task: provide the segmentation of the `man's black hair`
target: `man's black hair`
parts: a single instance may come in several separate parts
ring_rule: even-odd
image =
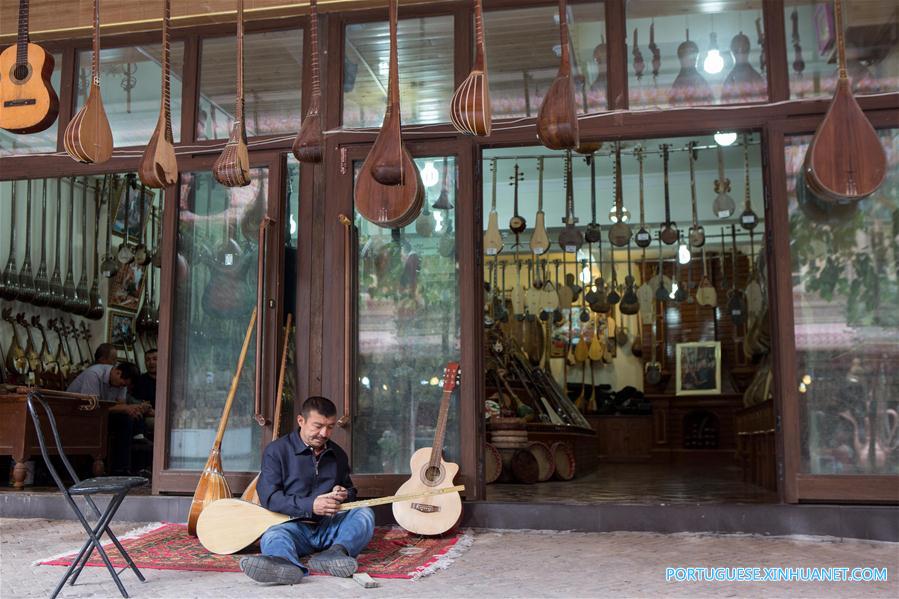
[[[335,416],[337,412],[335,404],[330,400],[321,396],[311,396],[304,401],[301,408],[301,414],[304,419],[309,417],[310,413],[314,411],[327,418]]]
[[[147,350],[144,353],[145,356],[158,353],[158,350],[155,348],[151,348]]]
[[[136,365],[130,362],[120,362],[114,367],[119,370],[121,377],[125,380],[132,382],[136,381],[140,377],[140,372]]]
[[[101,343],[95,351],[94,356],[94,362],[98,363],[105,359],[109,357],[115,358],[117,353],[116,347],[110,343]]]

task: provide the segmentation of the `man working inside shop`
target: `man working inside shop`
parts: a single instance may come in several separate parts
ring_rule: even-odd
[[[374,528],[374,513],[367,507],[338,512],[341,503],[355,499],[356,491],[351,480],[347,454],[330,438],[337,421],[335,404],[323,397],[314,396],[306,399],[297,418],[299,430],[272,442],[265,450],[257,490],[261,505],[269,510],[300,518],[272,527],[260,538],[261,555],[241,558],[240,567],[247,576],[261,583],[298,584],[309,571],[299,560],[310,555],[309,566],[334,576],[349,577],[357,570],[356,557],[371,540]]]

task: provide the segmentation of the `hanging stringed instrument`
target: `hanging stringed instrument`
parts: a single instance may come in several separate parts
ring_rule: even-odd
[[[509,224],[509,229],[516,237],[516,246],[518,237],[526,228],[526,219],[519,215],[518,203],[519,193],[519,184],[524,178],[524,173],[520,171],[517,161],[514,165],[514,174],[509,178],[511,179],[509,184],[513,186],[513,215],[510,219]]]
[[[61,209],[62,179],[56,179],[56,196],[55,227],[55,259],[53,272],[49,280],[49,294],[48,307],[59,309],[63,306],[64,298],[61,273],[61,226],[62,214]]]
[[[487,230],[484,235],[484,251],[487,256],[496,256],[503,250],[503,242],[501,233],[498,226],[498,214],[496,210],[497,176],[497,159],[493,158],[490,165],[490,169],[492,176],[491,207],[488,217],[488,225]]]
[[[652,238],[649,232],[646,228],[645,220],[644,197],[644,151],[642,145],[639,145],[635,148],[634,153],[638,162],[639,194],[640,222],[640,228],[634,236],[636,245],[644,249],[651,244]]]
[[[244,0],[237,0],[237,86],[235,106],[235,117],[228,140],[222,152],[213,164],[212,172],[216,181],[227,187],[241,187],[249,185],[251,181],[245,122],[244,87]]]
[[[90,301],[88,284],[87,244],[87,203],[88,179],[86,176],[82,183],[81,227],[81,260],[79,280],[75,288],[75,302],[76,308],[72,311],[79,315],[86,315],[90,308]]]
[[[489,136],[491,132],[492,120],[492,111],[486,66],[486,57],[484,43],[482,8],[482,0],[474,0],[475,32],[475,57],[471,72],[466,78],[456,89],[452,97],[450,105],[450,116],[453,126],[461,133],[478,136]]]
[[[177,159],[175,154],[171,120],[170,79],[170,51],[169,28],[171,10],[170,6],[171,0],[164,0],[164,6],[162,24],[162,42],[161,105],[159,118],[153,133],[145,149],[138,167],[138,173],[142,182],[150,188],[162,188],[175,183],[178,177]]]
[[[65,150],[70,157],[79,162],[97,164],[105,162],[111,157],[114,145],[110,125],[103,105],[100,86],[100,31],[99,0],[93,0],[92,76],[87,101],[67,125],[63,138]]]
[[[543,209],[543,191],[544,161],[543,157],[538,157],[537,161],[538,179],[538,207],[535,219],[535,227],[530,237],[529,244],[530,248],[535,255],[541,255],[548,251],[551,244],[548,237],[545,226],[545,215]]]
[[[564,222],[565,226],[560,233],[558,238],[558,242],[564,252],[576,252],[582,245],[584,241],[583,235],[575,226],[578,221],[574,211],[573,187],[572,172],[572,159],[571,152],[569,149],[566,153],[565,163],[566,173],[566,208]]]
[[[17,243],[16,239],[17,225],[16,211],[17,205],[17,185],[14,181],[11,186],[9,233],[9,245],[7,262],[0,278],[0,298],[10,301],[15,300],[18,295],[18,272],[16,258],[16,253]]]
[[[35,291],[31,260],[31,215],[32,193],[32,180],[27,180],[26,185],[27,192],[26,199],[26,217],[25,240],[25,250],[24,259],[18,274],[18,288],[17,299],[22,302],[32,302],[35,296]]]
[[[620,142],[616,140],[614,160],[615,210],[615,221],[609,231],[609,240],[612,245],[618,247],[623,247],[629,243],[632,235],[631,228],[625,221],[623,206],[622,179],[621,166],[621,153]]]
[[[748,135],[744,133],[743,138],[744,162],[744,210],[740,216],[740,223],[743,228],[751,231],[758,225],[758,217],[752,208],[751,203],[750,177],[749,162],[749,140]]]
[[[410,459],[411,478],[397,489],[396,495],[416,495],[450,488],[459,468],[456,464],[444,461],[442,454],[451,397],[460,377],[460,371],[458,362],[449,362],[445,370],[443,385],[443,391],[433,445],[418,449]],[[421,497],[421,501],[409,500],[393,503],[392,508],[394,518],[401,527],[415,534],[430,535],[442,534],[454,526],[460,518],[462,509],[461,497],[458,492],[448,492],[440,494]]]
[[[299,131],[293,143],[292,151],[298,162],[317,163],[322,162],[324,145],[320,111],[321,97],[319,68],[317,0],[311,0],[310,5],[309,25],[311,54],[311,94],[306,114]]]
[[[411,223],[418,217],[424,202],[424,188],[418,168],[402,140],[401,133],[397,46],[397,0],[389,0],[390,52],[388,82],[388,100],[383,123],[377,138],[361,167],[356,183],[354,195],[356,210],[362,217],[379,226],[387,228],[401,228]]]
[[[670,245],[678,241],[679,237],[679,232],[675,223],[671,220],[670,211],[670,201],[668,168],[669,160],[669,147],[666,143],[661,145],[663,160],[663,179],[664,191],[665,213],[665,220],[662,224],[662,228],[660,232],[660,238],[665,244]]]
[[[601,241],[601,227],[596,221],[596,157],[594,153],[586,157],[590,167],[590,182],[591,204],[591,222],[585,227],[584,234],[584,239],[590,244]]]
[[[692,140],[688,145],[690,184],[691,195],[692,223],[689,232],[689,238],[690,246],[694,248],[698,248],[703,246],[705,242],[705,234],[703,226],[698,223],[696,192],[695,164],[696,156],[696,144]]]
[[[806,153],[804,164],[805,180],[810,190],[826,203],[844,204],[860,200],[872,194],[882,185],[887,173],[887,163],[885,151],[876,132],[854,98],[847,73],[842,12],[842,0],[835,0],[835,7],[839,72],[835,93],[824,119],[818,127]]]
[[[50,305],[52,298],[50,287],[50,282],[48,277],[46,256],[47,228],[47,179],[42,179],[42,190],[41,243],[41,254],[40,261],[37,273],[34,279],[35,295],[33,299],[33,305],[41,307]]]
[[[29,41],[29,9],[28,0],[20,0],[19,9],[17,42],[0,53],[0,117],[0,128],[19,134],[44,131],[54,123],[58,114],[59,100],[50,80],[54,69],[54,57],[40,46]]]
[[[559,0],[559,14],[561,45],[561,63],[557,74],[541,103],[536,123],[538,137],[542,144],[548,148],[557,150],[566,149],[573,149],[579,146],[579,130],[574,85],[571,73],[571,66],[569,48],[569,37],[567,17],[567,0]]]
[[[720,219],[728,218],[735,212],[736,208],[735,202],[729,194],[731,190],[731,181],[726,177],[725,173],[724,156],[722,147],[719,144],[716,149],[718,169],[718,177],[714,183],[714,190],[716,194],[716,198],[713,202],[712,210],[715,216]]]

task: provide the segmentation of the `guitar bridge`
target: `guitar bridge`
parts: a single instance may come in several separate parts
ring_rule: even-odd
[[[410,507],[415,510],[419,511],[423,513],[434,513],[440,511],[440,507],[435,505],[412,502]]]
[[[36,99],[30,98],[25,99],[18,99],[5,101],[3,105],[5,107],[12,107],[23,106],[36,105]]]

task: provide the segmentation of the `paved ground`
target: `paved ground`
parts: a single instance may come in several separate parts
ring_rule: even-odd
[[[899,597],[899,544],[815,539],[698,535],[663,535],[639,533],[564,533],[476,530],[474,544],[448,569],[419,580],[379,580],[380,588],[364,590],[352,581],[321,576],[311,577],[295,587],[262,587],[239,573],[210,573],[146,570],[147,583],[139,584],[129,572],[123,578],[132,597],[367,597],[478,597],[617,597],[621,596],[758,597]],[[84,534],[77,522],[34,519],[0,519],[0,597],[6,599],[22,597],[49,597],[64,568],[31,565],[34,561],[80,546]],[[869,583],[665,583],[665,568],[669,566],[864,566],[888,568],[889,582]],[[76,586],[64,589],[60,597],[119,597],[118,592],[104,568],[87,568]],[[121,535],[143,523],[120,523],[115,528]]]

